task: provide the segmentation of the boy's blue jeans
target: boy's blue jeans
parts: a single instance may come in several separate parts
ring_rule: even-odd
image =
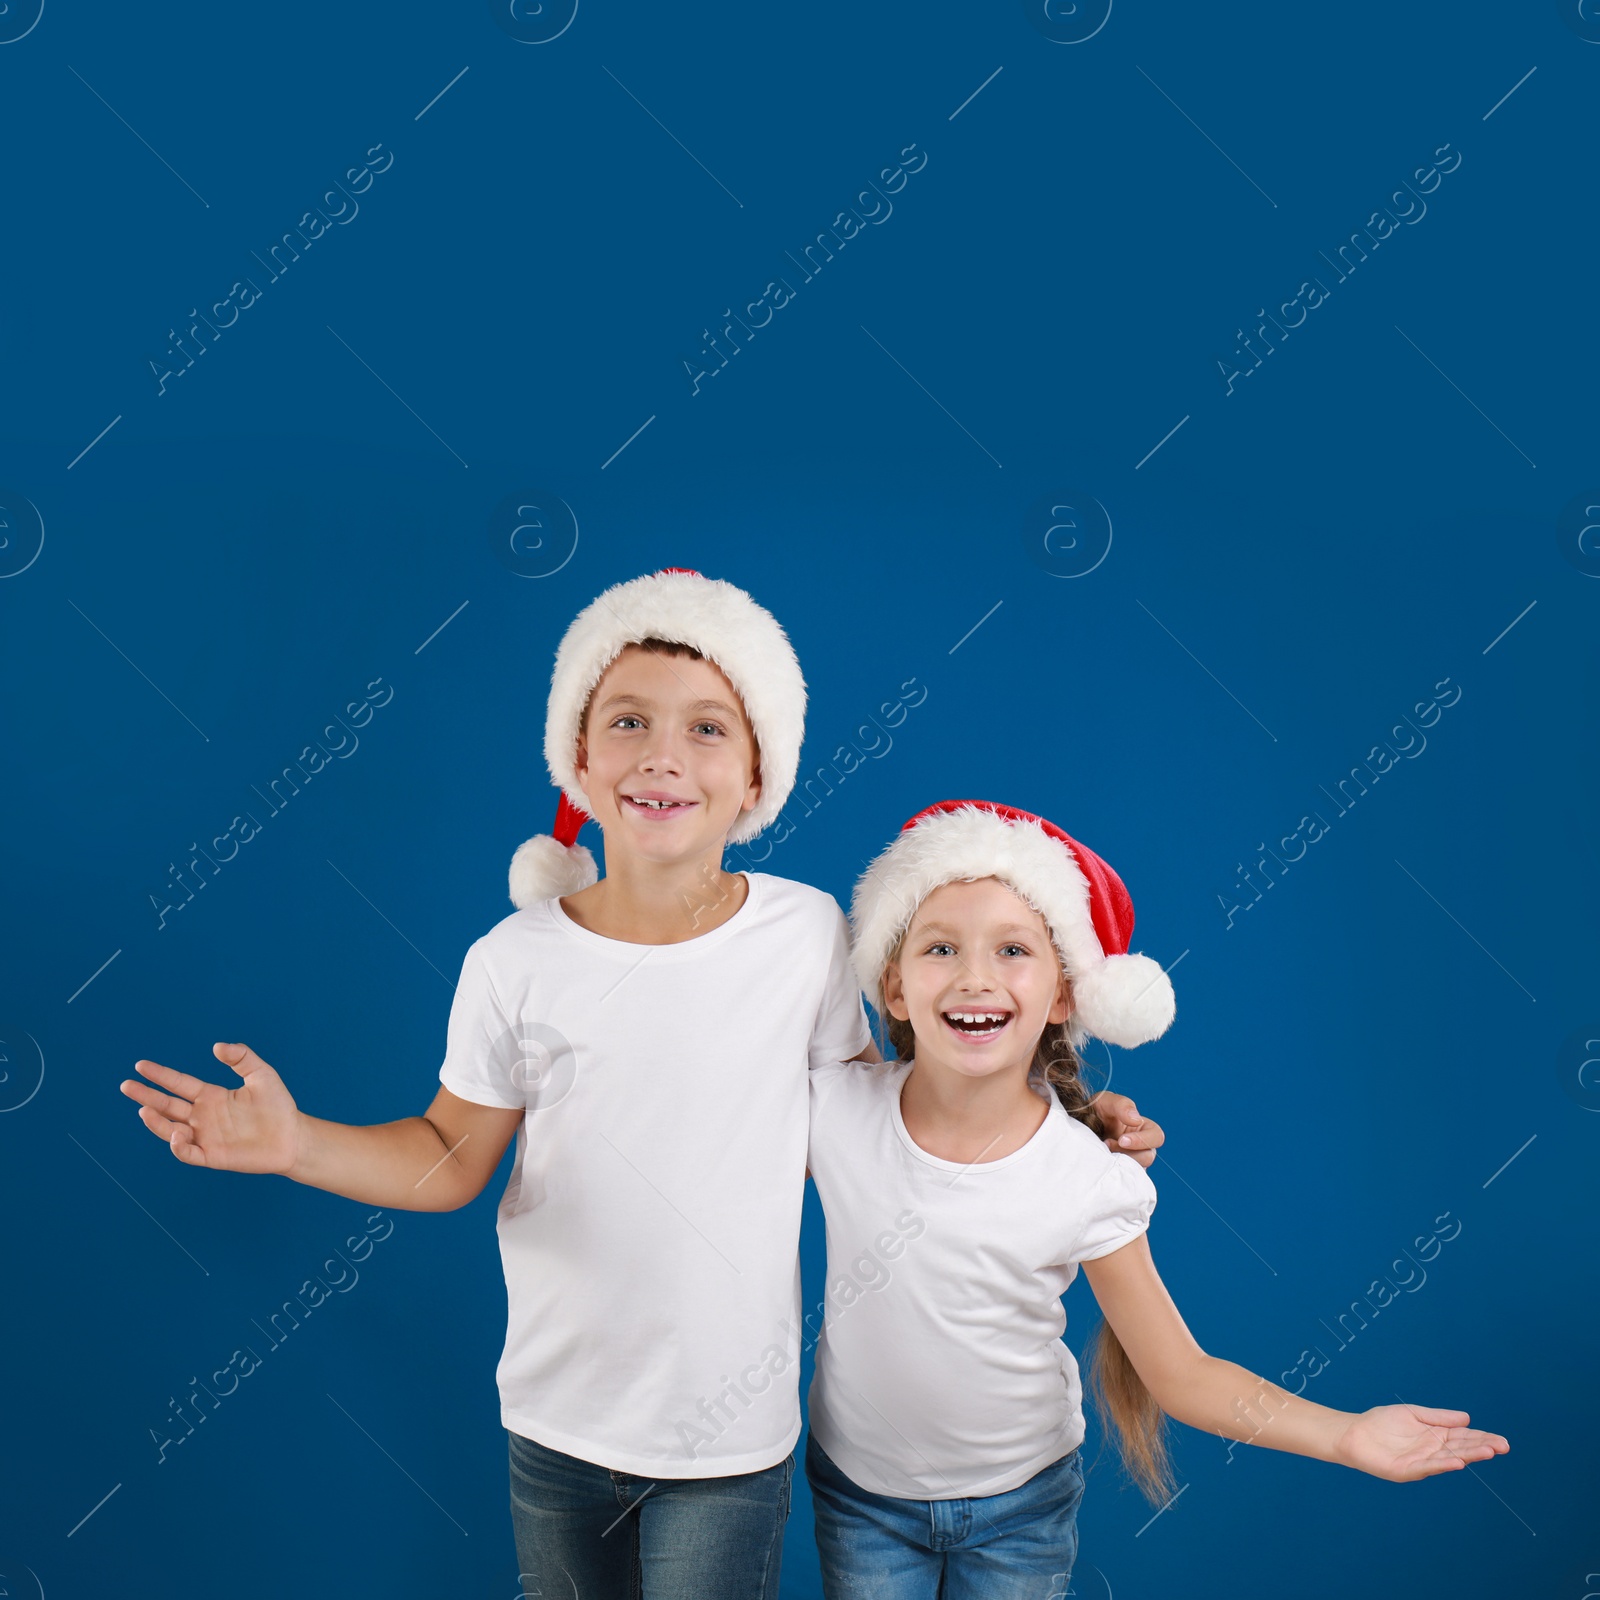
[[[616,1471],[557,1452],[508,1430],[512,1514],[523,1596],[537,1600],[777,1600],[784,1526],[789,1513],[793,1455],[766,1471],[726,1477],[650,1479]]]
[[[1076,1514],[1084,1489],[1081,1449],[1072,1451],[1014,1490],[992,1496],[931,1501],[885,1497],[860,1488],[827,1456],[813,1437],[808,1440],[805,1465],[813,1499],[825,1600],[1055,1600],[1070,1593],[1069,1580],[1078,1545]]]

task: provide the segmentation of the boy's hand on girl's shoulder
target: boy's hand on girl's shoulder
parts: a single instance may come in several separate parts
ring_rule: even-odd
[[[1103,1090],[1089,1101],[1089,1107],[1098,1117],[1106,1135],[1104,1142],[1112,1152],[1130,1156],[1142,1166],[1149,1167],[1156,1158],[1156,1150],[1164,1141],[1164,1132],[1158,1123],[1139,1114],[1131,1098]]]
[[[244,1044],[216,1043],[212,1052],[244,1080],[240,1088],[231,1090],[147,1060],[136,1061],[135,1069],[161,1089],[153,1089],[135,1079],[123,1080],[119,1089],[140,1105],[139,1118],[151,1132],[168,1144],[174,1156],[187,1164],[244,1172],[285,1174],[294,1163],[297,1152],[299,1114],[295,1102],[277,1072]]]

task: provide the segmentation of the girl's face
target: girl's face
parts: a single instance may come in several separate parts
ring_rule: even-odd
[[[886,968],[883,984],[886,1005],[893,1017],[912,1023],[918,1063],[934,1061],[963,1076],[985,1077],[1030,1063],[1045,1023],[1065,1021],[1070,1011],[1070,990],[1043,919],[1008,886],[995,878],[945,884],[922,901],[902,942],[899,957]]]
[[[592,695],[574,766],[594,817],[604,831],[608,853],[619,846],[628,853],[656,862],[691,860],[719,848],[741,813],[757,805],[761,791],[754,736],[740,698],[722,671],[709,661],[662,655],[630,645],[607,669]]]

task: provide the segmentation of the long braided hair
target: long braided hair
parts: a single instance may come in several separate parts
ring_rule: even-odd
[[[1153,1505],[1167,1502],[1173,1493],[1174,1480],[1166,1443],[1166,1417],[1138,1373],[1109,1323],[1102,1316],[1085,1348],[1089,1396],[1115,1438],[1126,1471]],[[1070,1022],[1047,1023],[1037,1041],[1028,1080],[1036,1089],[1048,1086],[1069,1116],[1085,1124],[1103,1141],[1108,1134],[1084,1075],[1082,1062],[1073,1044]],[[910,1061],[915,1055],[915,1035],[910,1021],[883,1015],[891,1048],[899,1060]],[[890,959],[897,962],[901,953],[898,943]]]

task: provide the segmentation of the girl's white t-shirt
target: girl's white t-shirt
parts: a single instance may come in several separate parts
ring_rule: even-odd
[[[1002,1494],[1081,1445],[1085,1432],[1078,1365],[1062,1338],[1067,1318],[1060,1299],[1077,1274],[1077,1263],[1113,1252],[1145,1230],[1156,1201],[1155,1186],[1137,1161],[1112,1152],[1051,1095],[1047,1117],[1026,1145],[999,1160],[963,1165],[936,1157],[914,1144],[901,1118],[900,1091],[912,1064],[842,1062],[812,1072],[809,1162],[827,1221],[826,1311],[809,1398],[810,1428],[827,1455],[861,1488],[886,1496],[935,1500]]]
[[[677,945],[640,945],[605,938],[576,924],[553,898],[510,915],[468,948],[450,1018],[441,1082],[463,1100],[526,1111],[497,1223],[508,1298],[507,1338],[497,1372],[503,1426],[544,1446],[611,1469],[662,1478],[720,1476],[763,1470],[782,1460],[799,1437],[799,1236],[806,1158],[808,1069],[860,1052],[871,1039],[849,958],[848,925],[831,895],[776,876],[749,872],[747,900],[722,926]]]

